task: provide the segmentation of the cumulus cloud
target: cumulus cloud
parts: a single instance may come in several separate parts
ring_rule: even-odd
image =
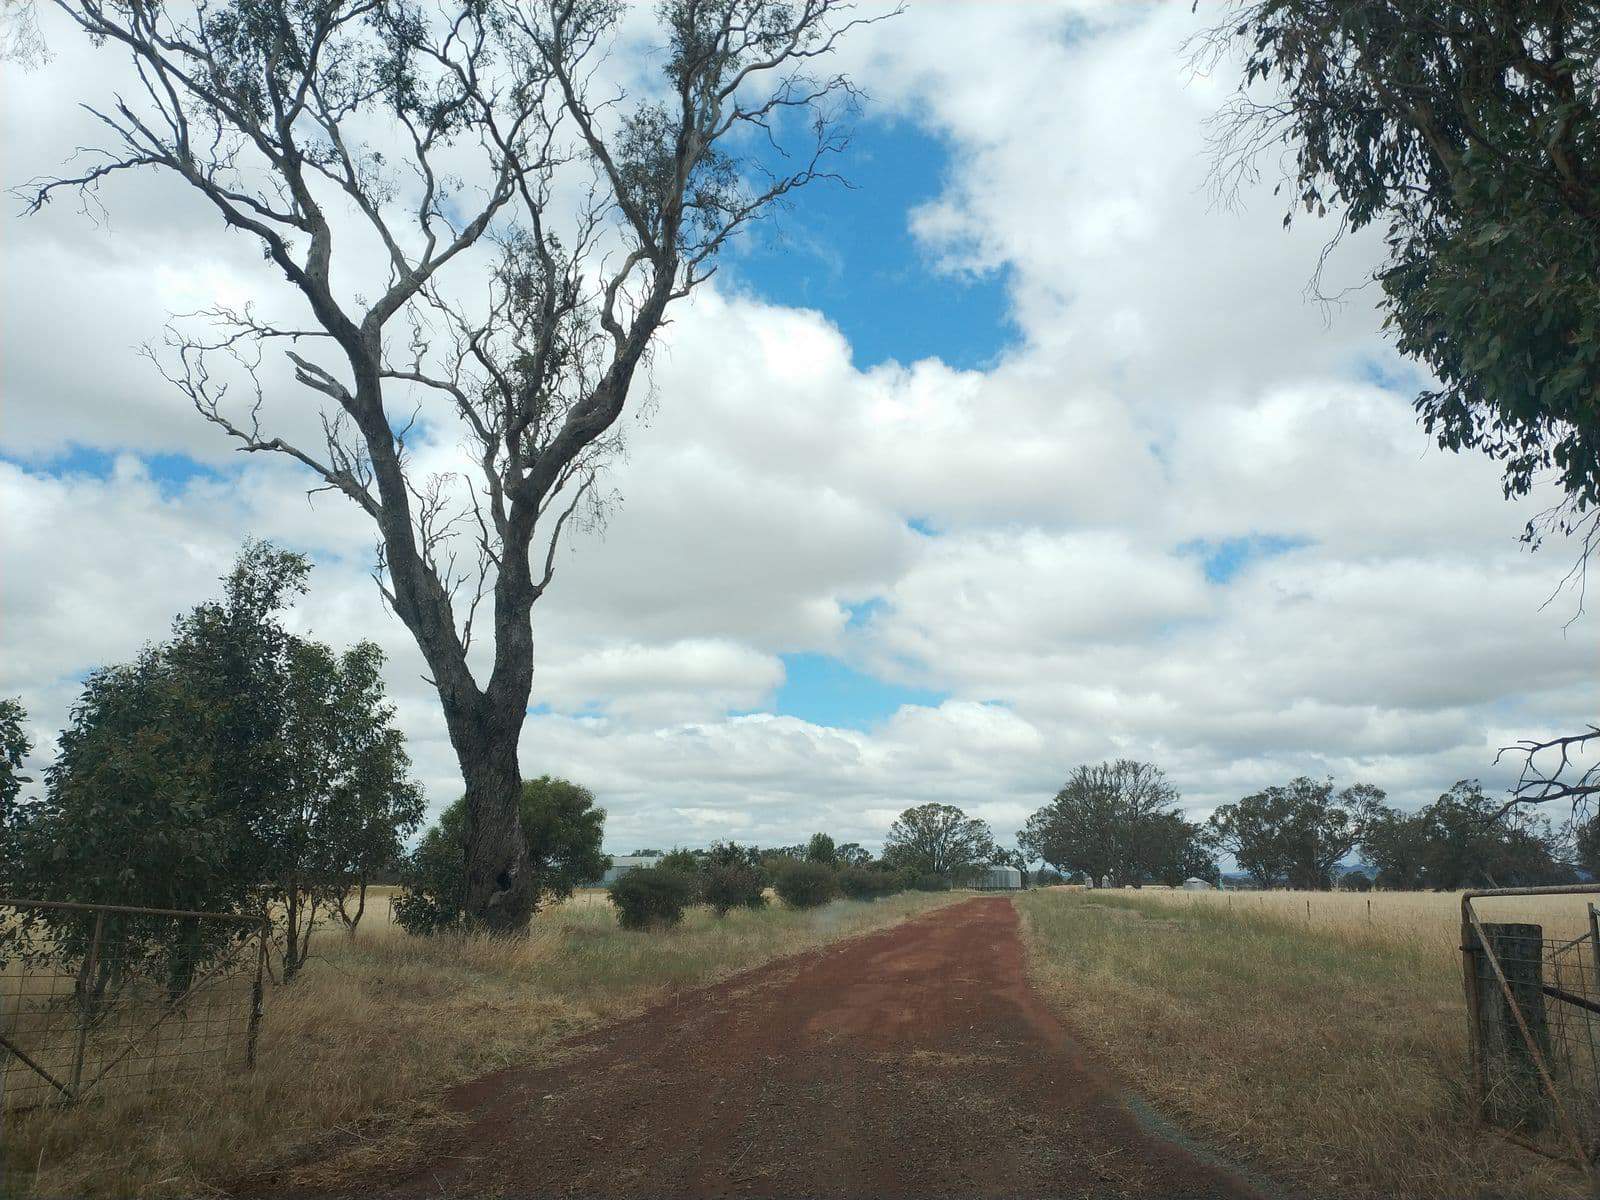
[[[904,214],[936,272],[1005,272],[1019,338],[988,370],[957,370],[936,359],[855,369],[847,339],[827,313],[782,308],[711,286],[679,311],[655,358],[653,404],[627,421],[628,456],[608,476],[617,497],[602,527],[571,539],[536,621],[535,705],[523,742],[523,769],[582,778],[607,805],[612,850],[715,838],[792,843],[815,829],[874,844],[901,807],[933,798],[963,805],[1009,835],[1076,763],[1125,754],[1162,762],[1196,813],[1300,772],[1371,780],[1418,804],[1465,775],[1505,783],[1493,750],[1516,736],[1570,727],[1599,710],[1593,623],[1568,624],[1570,600],[1540,609],[1566,567],[1561,546],[1530,556],[1515,541],[1530,509],[1502,502],[1493,464],[1431,450],[1409,410],[1414,373],[1384,347],[1368,292],[1329,312],[1301,297],[1330,228],[1311,221],[1283,234],[1269,180],[1219,208],[1206,190],[1206,125],[1229,80],[1194,79],[1180,46],[1197,21],[1183,5],[924,5],[858,39],[849,54],[881,118],[911,122],[950,150],[938,201]],[[115,194],[111,224],[95,226],[67,207],[9,225],[0,504],[4,505],[4,688],[28,701],[41,739],[61,724],[81,673],[163,635],[172,615],[212,592],[243,535],[268,536],[315,554],[319,567],[296,622],[328,640],[379,639],[419,772],[438,807],[461,785],[420,657],[369,581],[371,532],[348,503],[317,495],[289,465],[240,459],[134,352],[173,312],[282,292],[252,250],[172,186],[139,179]],[[948,695],[939,705],[911,704],[863,730],[775,715],[787,653],[831,653],[879,679]],[[67,41],[49,70],[5,79],[8,182],[49,168],[81,133],[70,102],[101,60]],[[112,454],[109,475],[48,467],[70,443]],[[1377,250],[1361,238],[1342,246],[1331,283],[1359,281]],[[212,470],[181,482],[161,477],[140,455],[188,454]],[[443,423],[420,438],[420,461],[446,468],[459,451]],[[285,387],[266,398],[291,429],[316,419],[305,397]],[[1243,547],[1228,572],[1208,577],[1207,554],[1224,543]],[[646,44],[630,31],[621,59]]]

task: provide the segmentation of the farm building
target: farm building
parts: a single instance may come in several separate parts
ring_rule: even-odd
[[[1213,890],[1213,885],[1206,880],[1195,877],[1191,877],[1183,881],[1182,890],[1188,891]]]
[[[1020,890],[1022,886],[1021,872],[1017,868],[1006,866],[987,866],[976,878],[974,886],[980,890]]]
[[[633,869],[655,867],[661,860],[656,856],[612,856],[612,865],[598,882],[589,886],[607,886]]]

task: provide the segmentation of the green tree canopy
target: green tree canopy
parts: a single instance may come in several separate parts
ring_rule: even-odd
[[[904,810],[892,825],[885,839],[884,860],[892,869],[910,867],[919,873],[949,878],[989,858],[994,847],[992,834],[986,822],[967,816],[960,808],[940,803],[928,803]]]
[[[529,849],[529,862],[536,873],[534,894],[540,907],[569,897],[578,886],[600,879],[612,862],[601,850],[605,810],[596,806],[594,793],[575,782],[547,775],[523,783],[518,814]],[[396,918],[408,932],[426,934],[457,927],[467,922],[465,827],[466,797],[451,803],[424,835],[405,866],[405,888],[394,904]]]
[[[1574,842],[1574,857],[1577,865],[1595,879],[1600,879],[1600,816],[1591,816],[1577,826]]]
[[[32,781],[20,773],[32,745],[25,729],[26,713],[19,699],[4,698],[0,700],[0,850],[5,850],[7,833],[14,818],[23,784]],[[4,883],[4,867],[0,864],[0,884]]]
[[[1453,890],[1470,887],[1531,886],[1568,882],[1576,877],[1549,822],[1520,809],[1505,810],[1503,805],[1485,795],[1477,780],[1462,780],[1418,813],[1406,814],[1385,810],[1370,822],[1362,840],[1362,858],[1376,870],[1375,884],[1383,888]]]
[[[1257,150],[1278,142],[1293,149],[1294,205],[1316,212],[1336,207],[1351,230],[1377,223],[1385,232],[1389,258],[1379,273],[1390,328],[1401,351],[1426,365],[1435,383],[1415,399],[1424,425],[1445,449],[1479,449],[1502,462],[1506,495],[1525,495],[1543,475],[1553,474],[1566,494],[1565,521],[1572,522],[1600,506],[1600,5],[1592,0],[1536,0],[1515,4],[1485,4],[1467,0],[1262,0],[1246,6],[1218,31],[1218,44],[1238,40],[1246,46],[1245,87],[1224,125],[1225,165],[1246,167]]]
[[[1105,879],[1134,886],[1159,876],[1182,853],[1181,838],[1187,825],[1176,811],[1179,796],[1157,765],[1125,760],[1078,767],[1050,803],[1033,813],[1017,839],[1023,852],[1064,872],[1083,871],[1096,886]]]
[[[1373,883],[1380,888],[1390,890],[1419,890],[1424,888],[1429,850],[1430,823],[1420,814],[1407,814],[1386,807],[1374,815],[1363,834],[1360,857],[1373,869]]]
[[[287,975],[301,963],[316,917],[399,845],[421,819],[422,801],[381,680],[382,653],[368,642],[342,653],[286,630],[282,613],[305,590],[310,564],[301,556],[254,541],[245,546],[225,583],[222,600],[201,604],[175,621],[170,641],[143,649],[133,662],[92,671],[62,733],[43,799],[26,806],[18,821],[13,885],[37,898],[218,911],[254,909],[270,898],[284,914],[282,952]]]
[[[833,866],[838,864],[838,853],[833,838],[828,834],[820,832],[812,835],[807,844],[806,851],[806,860],[813,862]]]
[[[1220,881],[1220,869],[1203,827],[1187,820],[1180,812],[1162,813],[1152,820],[1150,873],[1154,880],[1168,886],[1177,887],[1190,878],[1200,878],[1214,885]]]
[[[857,842],[845,842],[836,847],[836,857],[839,864],[843,866],[868,866],[872,861],[872,854]]]
[[[1232,852],[1241,867],[1262,887],[1288,886],[1299,889],[1325,889],[1331,887],[1333,868],[1360,843],[1370,822],[1380,815],[1384,793],[1373,785],[1357,783],[1335,794],[1333,782],[1299,777],[1287,785],[1271,787],[1216,810],[1208,822],[1208,834],[1214,845]]]

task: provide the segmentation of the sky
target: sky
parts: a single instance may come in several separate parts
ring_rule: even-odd
[[[1505,502],[1493,462],[1439,451],[1416,425],[1410,399],[1427,380],[1385,345],[1370,275],[1382,246],[1371,236],[1345,238],[1328,264],[1327,290],[1352,289],[1331,309],[1305,296],[1332,224],[1304,218],[1285,231],[1273,170],[1222,205],[1208,186],[1207,123],[1234,86],[1226,70],[1197,77],[1183,44],[1208,18],[1182,4],[936,3],[857,32],[840,57],[867,95],[843,169],[854,186],[820,185],[730,250],[714,280],[673,313],[605,484],[613,497],[603,526],[571,538],[536,617],[534,695],[520,749],[524,775],[555,773],[586,783],[608,811],[607,850],[736,840],[789,845],[818,830],[875,847],[899,811],[929,800],[985,817],[1005,842],[1078,764],[1131,756],[1163,766],[1192,816],[1299,775],[1372,782],[1412,809],[1464,778],[1509,784],[1495,749],[1520,737],[1569,731],[1600,713],[1600,633],[1560,586],[1571,548],[1520,546],[1523,523],[1555,497]],[[237,455],[140,354],[172,315],[220,302],[288,302],[256,250],[175,183],[152,175],[115,180],[96,211],[65,200],[32,217],[5,215],[0,381],[0,693],[24,699],[42,763],[86,672],[164,636],[174,615],[211,595],[247,535],[308,552],[318,564],[293,624],[337,645],[371,637],[387,651],[389,690],[434,811],[461,793],[459,774],[418,652],[369,579],[373,534],[348,501],[316,494],[291,464]],[[119,66],[49,25],[50,64],[4,72],[0,164],[8,187],[50,171],[89,136],[78,100],[106,100]],[[269,386],[266,411],[292,430],[316,419],[307,393]],[[622,70],[651,70],[650,37],[626,37],[616,51]]]

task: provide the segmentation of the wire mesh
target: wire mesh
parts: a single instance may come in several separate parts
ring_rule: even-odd
[[[1583,935],[1563,943],[1546,941],[1541,964],[1550,1074],[1576,1127],[1588,1134],[1587,1152],[1592,1162],[1600,1158],[1600,955],[1594,928]]]
[[[80,1099],[93,1092],[146,1089],[201,1072],[241,1068],[249,1063],[260,1013],[263,926],[260,919],[238,916],[0,899],[0,1112]]]
[[[1537,924],[1478,923],[1468,945],[1477,947],[1475,987],[1468,988],[1476,1009],[1473,1015],[1481,1113],[1490,1121],[1562,1157],[1577,1156],[1590,1171],[1600,1160],[1600,920],[1591,901],[1586,929],[1572,937],[1547,937]]]

